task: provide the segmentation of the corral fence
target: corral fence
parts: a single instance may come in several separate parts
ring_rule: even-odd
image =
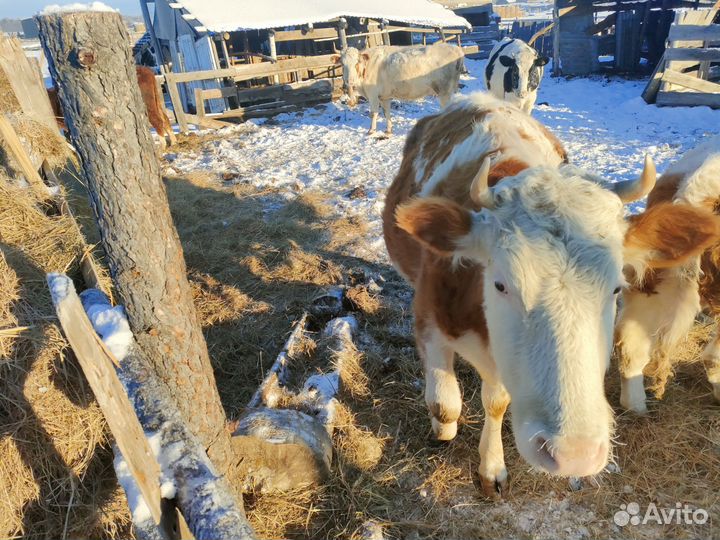
[[[347,22],[341,19],[335,28],[308,28],[268,32],[268,55],[246,51],[237,53],[229,51],[223,39],[218,40],[222,61],[227,67],[220,69],[163,73],[177,121],[182,131],[187,131],[189,124],[213,128],[224,127],[223,120],[256,118],[294,111],[339,97],[342,92],[342,72],[334,54],[322,54],[314,56],[278,55],[278,44],[301,41],[312,42],[311,50],[321,49],[330,42],[344,50],[348,45],[348,40],[363,38],[367,47],[391,44],[391,34],[405,33],[405,37],[396,41],[430,43],[434,41],[455,42],[469,55],[479,52],[478,44],[465,45],[461,37],[465,30],[391,25],[387,23],[368,21],[367,32],[347,34]],[[192,100],[183,100],[180,93],[192,96]],[[185,105],[188,101],[191,105],[187,111]]]
[[[656,103],[661,106],[695,106],[702,105],[720,109],[720,31],[720,24],[713,24],[714,11],[678,12],[670,29],[667,48],[643,94],[643,98],[649,103]]]

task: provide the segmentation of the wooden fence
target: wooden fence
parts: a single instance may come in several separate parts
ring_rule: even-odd
[[[341,23],[337,28],[324,28],[270,32],[270,56],[246,53],[254,57],[246,63],[233,63],[231,54],[223,46],[222,53],[228,67],[221,69],[164,74],[166,85],[180,130],[186,132],[189,124],[212,128],[225,127],[221,120],[232,118],[241,119],[272,115],[297,110],[306,106],[328,101],[341,95],[341,69],[334,54],[285,58],[278,56],[276,44],[301,40],[310,40],[316,43],[338,41],[342,47],[347,46],[347,40],[358,37],[366,37],[368,46],[390,44],[390,33],[405,32],[423,35],[423,43],[430,34],[438,34],[441,41],[456,40],[461,45],[460,35],[465,30],[395,26],[382,26],[376,23],[368,25],[368,32],[346,35],[345,28]],[[191,86],[195,105],[195,114],[184,109],[179,85]],[[206,113],[206,104],[209,100],[224,103],[224,111],[211,114]],[[242,88],[237,83],[264,80],[270,83],[258,88]],[[465,54],[477,53],[479,49],[477,45],[463,46]],[[204,88],[200,83],[208,81],[220,82],[219,88]]]
[[[694,106],[703,105],[720,109],[720,84],[708,80],[711,62],[720,62],[720,24],[711,24],[716,10],[706,10],[681,13],[677,13],[675,23],[671,26],[668,39],[669,45],[643,94],[643,98],[649,103],[656,103],[660,106]]]

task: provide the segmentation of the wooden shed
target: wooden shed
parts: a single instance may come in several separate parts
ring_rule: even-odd
[[[270,3],[251,0],[139,0],[158,61],[161,66],[181,129],[190,123],[217,127],[217,120],[232,118],[247,118],[294,110],[301,106],[329,99],[338,92],[340,71],[332,60],[333,49],[349,46],[361,47],[395,43],[411,43],[413,34],[438,33],[444,41],[471,28],[467,20],[431,0],[348,0],[341,2],[330,0],[276,0]]]
[[[566,75],[585,75],[605,69],[618,72],[631,73],[651,71],[663,54],[669,31],[678,9],[706,10],[714,5],[711,0],[554,0],[554,73]]]

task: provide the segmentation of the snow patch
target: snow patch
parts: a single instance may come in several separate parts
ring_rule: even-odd
[[[123,306],[109,307],[108,303],[86,304],[85,309],[90,320],[97,333],[101,336],[105,344],[118,361],[122,361],[126,357],[129,350],[133,343],[133,335],[130,329]],[[87,296],[87,291],[82,294]]]
[[[51,4],[46,6],[38,15],[47,15],[60,13],[89,11],[104,12],[119,12],[119,10],[115,9],[100,1],[96,1],[89,3],[74,3],[59,5],[61,4]]]
[[[152,520],[152,515],[150,509],[146,503],[129,469],[127,462],[119,451],[116,451],[114,461],[114,466],[118,480],[124,489],[133,518],[133,522],[136,526],[140,524]]]
[[[58,305],[61,301],[65,299],[70,292],[74,292],[75,289],[72,280],[65,275],[60,273],[50,273],[47,277],[47,281],[49,286],[53,304]]]

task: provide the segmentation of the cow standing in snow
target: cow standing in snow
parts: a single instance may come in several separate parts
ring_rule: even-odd
[[[543,76],[544,68],[549,59],[538,54],[536,50],[521,40],[506,38],[496,44],[492,50],[485,71],[485,80],[487,89],[496,97],[512,103],[530,115],[537,98],[537,91]]]
[[[463,402],[453,366],[456,352],[481,374],[485,422],[480,439],[480,477],[486,494],[504,490],[507,477],[501,435],[502,418],[510,404],[514,437],[521,456],[535,468],[557,476],[584,476],[599,473],[606,465],[610,456],[613,415],[604,393],[604,375],[610,361],[617,297],[623,286],[624,245],[637,246],[636,229],[626,223],[622,204],[645,196],[655,184],[655,169],[649,157],[639,179],[607,185],[595,176],[567,164],[562,144],[534,119],[487,94],[481,93],[455,100],[440,113],[420,120],[408,135],[400,169],[387,194],[383,218],[384,239],[394,265],[415,287],[414,310],[417,348],[425,367],[425,398],[435,436],[441,440],[454,439]],[[649,218],[658,233],[680,235],[695,226],[690,216],[670,209],[667,219]],[[639,248],[648,262],[656,257],[657,238],[649,238]],[[692,238],[684,245],[675,246],[677,257],[696,249]]]
[[[654,357],[659,363],[660,372],[668,372],[672,350],[689,332],[700,309],[704,306],[717,318],[720,314],[720,219],[717,215],[720,211],[720,135],[707,140],[668,168],[648,197],[647,207],[644,212],[630,218],[636,241],[627,246],[632,255],[627,259],[629,288],[623,295],[623,305],[617,326],[617,336],[620,355],[621,387],[621,405],[639,414],[647,413],[643,371]],[[712,385],[715,399],[720,401],[720,330],[716,328],[715,334],[702,353],[708,379]],[[648,244],[659,244],[651,261],[647,257]],[[662,219],[667,225],[658,231],[653,225]],[[687,251],[687,245],[695,246],[695,250]]]
[[[444,43],[437,43],[429,46],[379,46],[361,51],[351,46],[335,57],[335,62],[342,65],[343,81],[348,93],[350,106],[356,106],[358,93],[369,101],[371,113],[371,124],[368,135],[376,130],[379,109],[381,105],[387,121],[386,133],[391,134],[392,130],[391,111],[391,99],[414,100],[430,95],[437,95],[443,108],[458,89],[460,76],[464,68],[462,48]]]

